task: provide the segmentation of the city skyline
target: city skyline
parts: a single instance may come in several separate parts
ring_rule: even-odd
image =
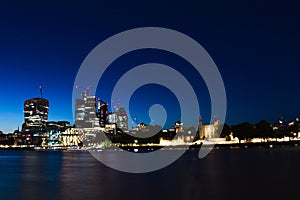
[[[299,199],[300,155],[300,98],[299,83],[300,69],[299,65],[300,41],[300,1],[290,0],[283,1],[269,0],[150,0],[110,1],[104,0],[5,0],[0,2],[0,159],[0,199],[86,199],[129,200],[182,199],[246,199]]]
[[[35,121],[39,123],[40,119],[36,121],[35,116],[39,115],[46,119],[42,119],[44,122],[52,122],[57,123],[54,121],[61,122],[67,122],[73,124],[74,127],[79,128],[95,128],[100,127],[104,128],[104,124],[120,124],[111,117],[117,117],[119,112],[125,112],[126,117],[127,117],[125,108],[121,106],[113,106],[110,111],[107,103],[101,100],[101,98],[94,96],[90,96],[85,90],[82,94],[81,98],[77,98],[76,101],[80,100],[85,108],[84,98],[89,98],[87,106],[89,107],[87,113],[91,111],[95,113],[90,116],[91,118],[86,119],[82,118],[83,123],[90,123],[90,120],[93,119],[93,123],[98,122],[98,125],[86,125],[82,126],[82,122],[76,122],[76,111],[78,107],[77,102],[76,103],[74,118],[71,122],[63,119],[59,120],[53,120],[55,119],[48,120],[49,105],[49,101],[42,96],[42,86],[37,87],[40,89],[40,97],[35,97],[30,99],[24,100],[23,109],[23,121],[21,126],[14,130],[6,133],[11,133],[17,130],[20,130],[20,127],[23,129],[27,125],[31,123],[34,128]],[[120,125],[122,130],[133,130],[141,124],[148,125],[157,125],[161,126],[160,124],[156,124],[150,123],[146,124],[142,121],[138,121],[135,117],[135,124],[130,124],[127,120],[127,128],[123,128],[124,125]],[[284,118],[284,116],[279,116],[276,121],[270,122],[274,126],[279,123],[287,125],[299,120],[299,117],[297,116],[289,121]],[[105,105],[107,110],[105,116],[103,114],[102,120],[103,125],[101,127],[101,116],[100,112],[101,106]],[[32,117],[28,117],[29,112],[31,112],[28,108],[32,103],[38,105],[32,110]],[[174,128],[174,124],[181,121],[173,121],[171,125],[167,127],[161,127],[166,130]],[[250,123],[247,121],[241,121],[235,124],[224,124],[231,126],[235,126],[240,125],[244,123]],[[202,116],[200,115],[198,123],[198,129],[200,127],[199,122],[202,124],[203,120]],[[37,102],[37,101],[44,102],[41,108]],[[214,124],[216,121],[220,122],[217,118],[214,118]],[[257,123],[264,121],[266,119],[260,119]],[[94,109],[88,106],[93,106],[91,105],[96,104]],[[35,112],[44,112],[45,111],[46,115],[42,114]],[[47,110],[43,110],[45,105]],[[84,117],[84,113],[83,116],[79,116],[79,118]],[[208,124],[208,126],[212,126],[212,124]],[[111,116],[115,114],[117,116]],[[119,125],[116,127],[120,128]],[[197,126],[192,126],[196,128]],[[93,117],[96,117],[94,120]]]
[[[46,7],[30,2],[20,2],[16,8],[13,2],[5,2],[1,7],[1,22],[2,30],[0,34],[0,64],[2,72],[1,84],[2,97],[0,101],[0,129],[4,132],[11,132],[21,126],[23,122],[23,103],[25,99],[39,97],[39,85],[43,85],[44,89],[43,97],[50,101],[49,121],[58,121],[63,120],[74,122],[72,111],[72,90],[77,71],[85,57],[94,47],[107,38],[121,31],[136,27],[151,26],[165,27],[180,31],[192,37],[204,47],[215,61],[221,73],[227,93],[228,107],[226,122],[232,124],[248,121],[255,123],[262,119],[274,122],[282,115],[289,121],[295,119],[299,114],[300,109],[298,101],[299,97],[297,81],[300,72],[298,59],[299,45],[299,34],[297,6],[267,1],[250,1],[242,5],[230,2],[221,4],[214,12],[210,12],[214,7],[212,2],[184,4],[175,1],[172,6],[173,11],[166,17],[164,11],[169,8],[169,4],[163,3],[159,6],[149,5],[149,9],[144,10],[143,18],[138,17],[142,10],[136,5],[131,7],[124,5],[127,11],[115,7],[109,3],[91,3],[85,7],[77,2],[70,5],[66,2],[50,4]],[[210,103],[206,87],[201,78],[192,76],[188,64],[183,60],[167,52],[147,51],[139,51],[130,53],[116,61],[99,87],[96,95],[101,97],[105,102],[110,102],[110,93],[115,82],[124,72],[137,65],[150,62],[164,63],[173,66],[187,76],[194,86],[200,100],[201,114],[206,122],[210,119]],[[151,100],[145,100],[143,104],[131,103],[136,106],[131,112],[147,123],[148,117],[143,115],[148,107],[162,100],[158,96]],[[178,104],[170,92],[156,86],[146,86],[140,90],[153,91],[166,95],[166,100],[161,104],[169,104],[169,109]],[[142,98],[143,92],[137,92],[134,96],[139,103]],[[87,7],[95,7],[87,13]],[[170,112],[172,116],[179,116],[174,112]],[[154,16],[152,10],[156,11]],[[79,87],[89,87],[85,85]]]

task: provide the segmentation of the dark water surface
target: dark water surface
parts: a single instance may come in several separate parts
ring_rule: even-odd
[[[50,151],[46,152],[24,151],[0,151],[0,199],[87,199],[207,199],[300,199],[300,147],[253,148],[232,149],[226,148],[215,149],[206,157],[200,160],[197,156],[198,150],[191,150],[186,153],[178,160],[169,166],[159,171],[143,174],[130,174],[116,171],[105,166],[93,158],[88,152],[74,151],[68,152]]]

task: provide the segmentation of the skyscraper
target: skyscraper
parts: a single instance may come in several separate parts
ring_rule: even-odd
[[[95,128],[93,127],[99,126],[99,124],[96,113],[96,97],[94,96],[85,96],[84,99],[85,104],[84,117],[84,121],[89,124],[89,127]]]
[[[116,112],[111,112],[113,113],[108,113],[108,115],[107,120],[108,124],[117,124],[118,118],[118,116]]]
[[[107,125],[108,115],[108,104],[105,102],[99,99],[98,100],[98,115],[100,127],[104,128],[105,126],[106,123]]]
[[[76,100],[75,109],[75,123],[77,127],[80,127],[84,125],[84,117],[85,111],[84,100],[82,99],[77,98]]]
[[[96,109],[96,97],[94,96],[89,96],[87,92],[83,92],[82,94],[82,98],[80,99],[76,99],[75,110],[75,123],[77,128],[92,128],[99,127],[99,119],[97,118]]]
[[[50,102],[46,99],[42,98],[31,98],[33,99],[29,99],[24,102],[24,115],[25,127],[30,128],[39,127],[44,126],[48,119],[49,103]]]
[[[117,114],[118,116],[117,127],[123,130],[123,131],[127,131],[128,129],[128,117],[126,112],[124,108],[125,107],[120,107]]]

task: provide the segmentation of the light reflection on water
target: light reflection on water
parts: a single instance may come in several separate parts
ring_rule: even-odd
[[[278,148],[215,149],[206,157],[200,160],[197,156],[198,150],[190,150],[177,161],[171,165],[159,171],[143,174],[131,174],[119,172],[109,168],[98,162],[87,152],[61,152],[57,151],[49,152],[19,151],[0,151],[0,199],[127,199],[226,199],[261,199],[265,198],[282,199],[289,199],[297,194],[300,183],[300,148],[294,147],[276,147]]]

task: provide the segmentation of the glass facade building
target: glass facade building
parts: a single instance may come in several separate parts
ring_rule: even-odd
[[[31,98],[33,99],[26,100],[24,103],[24,114],[25,126],[28,128],[40,127],[44,125],[48,120],[49,102],[47,99],[41,98]]]
[[[99,127],[99,120],[96,113],[96,97],[94,96],[89,96],[88,93],[84,92],[82,94],[82,98],[80,99],[76,99],[75,108],[75,123],[77,128],[92,128]]]

